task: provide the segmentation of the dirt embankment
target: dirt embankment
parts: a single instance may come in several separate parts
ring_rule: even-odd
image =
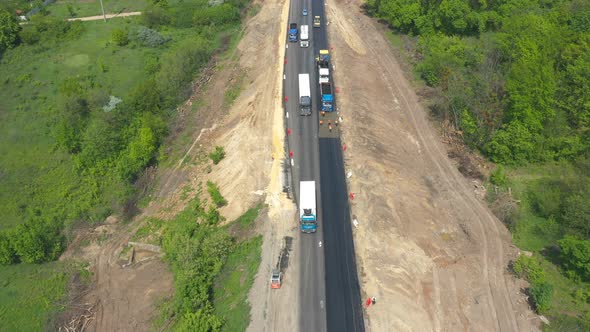
[[[521,284],[508,273],[507,265],[516,254],[509,232],[476,195],[474,181],[463,177],[448,157],[446,148],[429,122],[426,111],[404,74],[384,34],[384,28],[362,13],[360,0],[330,0],[327,4],[328,25],[335,66],[335,83],[341,90],[337,96],[343,121],[343,138],[348,147],[345,153],[347,172],[351,172],[349,188],[355,195],[351,208],[359,223],[354,235],[364,296],[377,296],[377,305],[367,308],[367,325],[371,331],[538,331],[538,319],[530,310],[520,290]]]
[[[264,237],[263,260],[250,297],[254,330],[277,330],[276,326],[287,327],[287,330],[296,330],[296,311],[274,310],[288,306],[296,306],[296,282],[285,288],[279,301],[287,301],[280,306],[268,305],[273,300],[268,285],[269,271],[279,251],[282,238],[291,232],[293,217],[292,203],[282,194],[281,161],[284,156],[281,98],[281,73],[284,48],[284,26],[279,18],[286,20],[289,3],[285,0],[272,0],[262,2],[254,1],[253,6],[260,6],[260,11],[246,22],[242,38],[235,51],[224,59],[216,58],[194,86],[194,94],[179,108],[180,118],[176,134],[189,130],[193,140],[178,153],[181,158],[170,166],[156,170],[157,184],[152,195],[153,201],[129,224],[125,225],[112,218],[96,229],[81,232],[75,244],[62,258],[89,261],[93,279],[90,286],[75,289],[70,308],[60,321],[60,326],[83,326],[90,331],[148,331],[156,314],[158,301],[173,294],[173,279],[165,264],[154,253],[148,254],[154,258],[145,260],[145,253],[140,252],[142,263],[126,265],[122,252],[138,228],[144,224],[147,217],[170,218],[176,214],[207,180],[214,181],[229,204],[219,212],[230,222],[265,197],[270,218],[259,218],[269,222],[257,226]],[[226,156],[217,166],[207,167],[207,155],[215,145],[225,146]],[[230,108],[225,101],[225,89],[241,80],[243,90]],[[199,105],[197,112],[192,111],[194,102]],[[279,317],[273,321],[267,317]]]

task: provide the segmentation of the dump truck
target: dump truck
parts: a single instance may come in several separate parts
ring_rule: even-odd
[[[310,77],[308,73],[299,74],[299,94],[300,114],[306,116],[311,115],[311,96],[310,81]]]
[[[316,194],[315,181],[300,181],[300,199],[299,203],[300,219],[301,231],[305,233],[314,233],[317,231],[316,204]]]
[[[328,83],[329,81],[330,71],[329,72],[330,64],[330,57],[329,50],[320,50],[318,56],[316,56],[316,61],[318,69],[319,83],[319,84],[324,83]]]
[[[334,110],[333,107],[333,100],[332,87],[330,82],[320,83],[321,101],[321,110],[325,112],[331,112]]]

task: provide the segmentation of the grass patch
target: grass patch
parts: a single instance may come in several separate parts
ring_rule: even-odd
[[[225,199],[221,194],[216,184],[208,180],[207,185],[207,189],[213,201],[216,205],[217,207],[221,207],[227,205],[227,201]]]
[[[44,329],[48,320],[54,315],[60,312],[64,308],[59,304],[65,295],[68,276],[68,271],[62,263],[57,262],[40,265],[23,264],[1,267],[0,272],[0,331],[40,331]]]
[[[239,96],[242,90],[244,81],[246,75],[244,73],[240,73],[233,83],[230,83],[229,87],[226,90],[224,96],[224,103],[227,107],[231,106],[234,102]]]
[[[537,164],[524,167],[514,168],[507,170],[508,184],[515,199],[519,201],[519,209],[516,224],[512,227],[513,241],[518,247],[524,250],[533,252],[546,276],[546,280],[553,286],[553,294],[550,308],[545,314],[551,321],[551,325],[544,328],[545,331],[588,331],[584,321],[590,316],[590,297],[586,296],[590,290],[590,283],[574,281],[566,277],[559,264],[559,258],[553,247],[564,235],[557,221],[551,218],[545,218],[538,216],[531,195],[540,192],[532,192],[532,188],[538,188],[538,184],[549,179],[566,178],[574,175],[574,169],[568,163],[549,163],[543,165]]]
[[[55,2],[48,6],[47,9],[50,15],[55,17],[64,19],[68,18],[94,16],[102,15],[101,5],[99,0],[87,1],[79,1],[71,0],[69,1],[61,1]],[[128,12],[141,11],[146,8],[148,1],[144,0],[102,0],[106,14],[115,14],[123,12]]]
[[[221,271],[215,283],[213,299],[216,314],[224,319],[224,323],[222,331],[245,331],[250,322],[250,306],[247,299],[248,295],[261,260],[261,253],[262,237],[258,236],[238,244],[234,250],[228,257],[225,265]],[[249,216],[245,219],[255,219],[257,216],[258,209],[251,209],[247,213],[254,213],[253,218]]]
[[[156,218],[149,218],[137,231],[132,237],[131,240],[133,242],[138,242],[151,244],[156,245],[161,245],[162,227],[165,223],[161,220]]]
[[[245,228],[251,226],[258,216],[260,211],[264,206],[264,204],[262,203],[258,203],[256,207],[252,208],[247,211],[237,219],[236,218],[235,223]]]

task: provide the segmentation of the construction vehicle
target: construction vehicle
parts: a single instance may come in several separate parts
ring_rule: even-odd
[[[321,21],[320,16],[314,16],[313,25],[314,28],[319,28],[321,25]]]
[[[289,27],[288,38],[289,38],[289,42],[297,42],[298,40],[298,33],[297,24],[295,23],[291,23]]]
[[[317,231],[316,204],[316,194],[315,181],[300,181],[300,200],[299,204],[301,231],[305,233],[314,233]]]
[[[316,57],[316,61],[318,68],[319,84],[324,83],[328,83],[329,81],[330,71],[329,72],[330,64],[330,57],[329,50],[320,50],[318,56]]]
[[[271,289],[278,289],[281,287],[282,283],[282,272],[278,269],[273,269],[272,272],[271,276],[271,280],[270,285]]]
[[[300,41],[300,46],[305,48],[308,47],[309,47],[309,26],[307,25],[303,25],[301,26]]]
[[[291,250],[292,237],[285,237],[279,255],[276,265],[273,269],[271,273],[270,285],[271,289],[277,289],[281,288],[283,277],[283,273],[286,269],[289,263],[289,253]]]
[[[300,114],[306,116],[311,115],[311,101],[310,82],[310,78],[308,73],[303,74],[299,74],[299,94]]]
[[[321,100],[321,110],[325,112],[331,112],[334,110],[333,105],[333,101],[332,86],[330,82],[325,82],[320,84]]]

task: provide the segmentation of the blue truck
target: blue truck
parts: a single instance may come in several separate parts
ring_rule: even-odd
[[[321,102],[321,110],[327,112],[331,112],[334,110],[333,105],[333,99],[332,88],[331,83],[327,82],[322,82],[321,84],[320,82]]]
[[[298,33],[297,24],[295,23],[291,23],[289,27],[288,38],[289,36],[289,42],[297,42],[298,40]]]
[[[300,181],[300,198],[299,202],[300,226],[302,232],[307,233],[314,233],[317,231],[316,204],[316,194],[315,181]]]

